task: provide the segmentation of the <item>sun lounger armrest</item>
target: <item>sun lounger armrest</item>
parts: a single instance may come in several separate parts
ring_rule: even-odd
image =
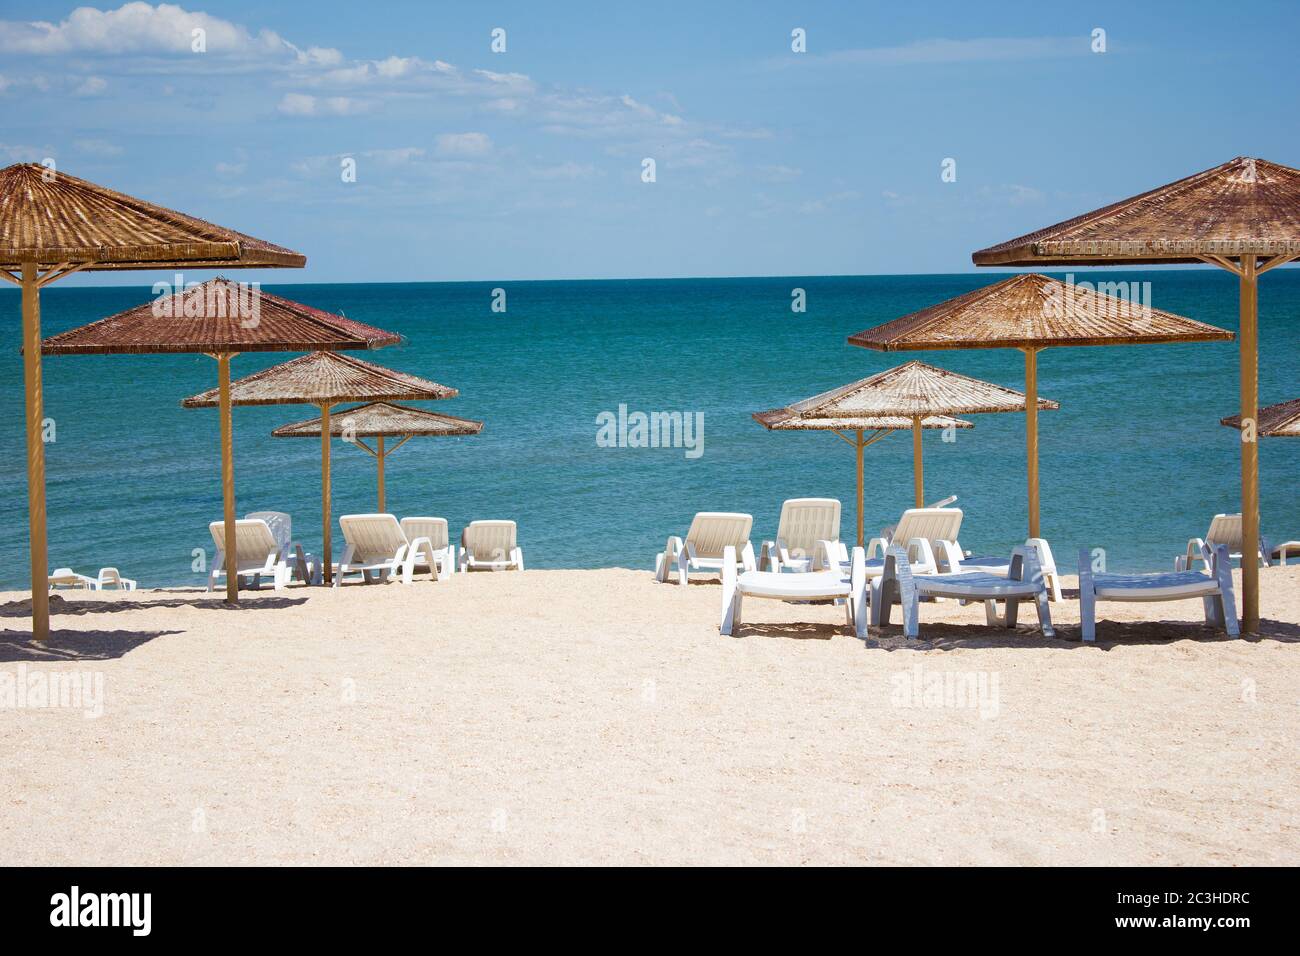
[[[1185,555],[1178,556],[1175,560],[1175,570],[1193,570],[1195,561],[1200,560],[1208,567],[1210,563],[1210,553],[1205,540],[1195,536],[1188,541]]]
[[[944,561],[945,570],[949,572],[957,572],[961,570],[961,562],[964,556],[961,549],[955,541],[941,539],[939,542]]]
[[[829,570],[843,571],[843,560],[841,556],[841,546],[839,542],[822,539],[817,542],[817,554],[823,568]]]
[[[882,559],[889,548],[889,539],[883,536],[870,539],[866,553],[867,559],[875,559],[878,546]]]
[[[760,544],[759,563],[759,570],[780,572],[780,558],[777,541],[765,540]]]
[[[756,570],[756,560],[752,542],[746,540],[741,556],[741,560],[744,568],[748,571]]]
[[[909,562],[913,546],[920,552],[921,559],[919,563],[932,572],[937,571],[937,565],[932,547],[928,539],[918,537],[910,540],[907,546],[907,550]]]

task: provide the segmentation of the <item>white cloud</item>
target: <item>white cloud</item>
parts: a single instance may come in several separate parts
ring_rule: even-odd
[[[365,102],[352,98],[339,96],[333,97],[321,97],[305,94],[291,92],[284,95],[278,105],[278,109],[282,114],[294,116],[332,116],[353,115],[364,111],[368,108]]]
[[[107,88],[107,83],[103,78],[95,76],[90,76],[80,83],[74,91],[75,95],[84,97],[101,95]]]
[[[0,52],[38,56],[62,56],[70,54],[87,54],[107,56],[149,55],[240,57],[245,58],[270,57],[306,64],[331,65],[342,61],[339,51],[314,47],[303,50],[286,41],[273,31],[261,30],[255,34],[242,26],[202,12],[190,12],[177,5],[162,3],[156,6],[143,2],[129,2],[115,10],[101,10],[90,7],[78,7],[58,24],[44,21],[0,21]],[[197,29],[202,32],[207,51],[197,54],[193,49]]]
[[[492,145],[490,138],[486,134],[479,132],[468,132],[455,134],[441,134],[436,138],[437,152],[440,156],[473,157],[485,155],[491,151]]]

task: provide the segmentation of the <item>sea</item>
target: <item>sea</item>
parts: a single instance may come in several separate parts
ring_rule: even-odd
[[[845,539],[854,533],[854,451],[831,433],[768,432],[750,417],[915,359],[1017,389],[1024,386],[1023,355],[1012,348],[885,354],[847,345],[848,335],[1000,279],[1003,273],[983,274],[698,279],[266,285],[265,290],[399,333],[404,343],[358,357],[458,388],[460,396],[424,406],[486,423],[477,437],[411,439],[387,460],[387,510],[397,515],[445,516],[455,536],[470,519],[514,518],[529,568],[651,567],[669,535],[684,534],[697,510],[752,513],[755,544],[774,535],[783,499],[810,495],[841,499]],[[1072,573],[1079,549],[1104,548],[1110,569],[1165,569],[1216,513],[1239,511],[1239,434],[1218,421],[1238,409],[1237,344],[1219,343],[1055,348],[1039,355],[1039,391],[1062,407],[1040,414],[1041,527],[1065,573]],[[110,564],[147,587],[203,584],[213,545],[207,524],[222,517],[217,412],[181,408],[182,398],[216,386],[216,362],[204,355],[45,357],[49,563],[91,574]],[[1024,414],[983,414],[969,431],[925,433],[924,476],[927,502],[954,495],[965,514],[960,542],[978,553],[1007,552],[1027,535]],[[270,436],[273,428],[317,414],[309,405],[234,410],[236,513],[270,510],[290,512],[294,537],[318,553],[322,532],[319,442]],[[6,286],[0,302],[0,590],[29,587],[19,292]],[[1283,267],[1259,279],[1260,393],[1263,406],[1300,396],[1300,270]],[[1236,277],[1209,267],[1076,272],[1075,281],[1141,283],[1150,305],[1228,329],[1239,326]],[[1274,540],[1300,538],[1300,439],[1262,438],[1260,448],[1262,528]],[[913,502],[911,437],[893,433],[866,450],[865,526],[871,537]],[[149,301],[154,274],[132,287],[49,287],[41,292],[43,334],[51,335]],[[335,558],[340,550],[337,516],[376,510],[376,466],[369,454],[338,439],[332,455]],[[641,442],[636,413],[682,414],[675,444]],[[293,357],[286,354],[242,354],[231,362],[235,379]]]

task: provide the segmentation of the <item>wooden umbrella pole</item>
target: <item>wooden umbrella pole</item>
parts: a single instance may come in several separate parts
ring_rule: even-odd
[[[224,568],[226,575],[226,600],[232,602],[238,602],[238,584],[235,503],[233,467],[233,430],[230,387],[230,353],[222,353],[217,356],[219,385],[219,402],[224,536]]]
[[[1034,538],[1039,537],[1039,479],[1037,414],[1038,410],[1037,379],[1037,349],[1027,347],[1024,351],[1025,357],[1025,397],[1028,510],[1029,537]]]
[[[42,432],[44,415],[43,410],[39,292],[36,262],[22,264],[21,282],[22,333],[26,412],[27,473],[32,593],[32,633],[35,640],[46,640],[49,630],[49,604],[45,477],[45,452]]]
[[[385,440],[383,435],[378,435],[377,440],[377,449],[376,453],[377,469],[378,509],[379,513],[385,513]]]
[[[913,428],[914,488],[915,507],[924,508],[924,492],[922,442],[922,419],[918,416],[912,416]]]
[[[1241,444],[1242,520],[1242,601],[1243,611],[1242,630],[1248,633],[1257,633],[1259,626],[1259,513],[1257,420],[1258,410],[1257,262],[1255,255],[1242,255],[1241,260],[1240,283],[1239,379],[1240,395],[1240,414],[1244,439]]]
[[[322,553],[323,581],[328,585],[332,580],[331,525],[331,499],[330,430],[330,404],[321,404],[321,462],[323,541]]]
[[[857,545],[860,547],[864,546],[864,451],[863,429],[856,429],[856,466],[857,488]]]

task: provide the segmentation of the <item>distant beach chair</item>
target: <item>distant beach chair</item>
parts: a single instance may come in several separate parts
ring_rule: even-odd
[[[733,566],[748,571],[757,569],[753,547],[749,537],[752,529],[753,517],[742,513],[700,512],[695,515],[684,540],[676,536],[669,536],[664,551],[656,557],[656,580],[666,583],[675,566],[679,585],[687,584],[691,572],[719,573],[727,566],[726,549],[729,545],[734,552],[730,560]]]
[[[251,578],[252,588],[260,588],[262,577],[270,577],[274,590],[280,590],[288,584],[292,574],[280,546],[266,521],[261,519],[240,519],[235,521],[236,553],[233,565],[238,576]],[[219,576],[226,573],[227,557],[225,550],[224,521],[214,521],[208,525],[217,550],[208,578],[207,591],[212,591]]]
[[[1186,552],[1175,557],[1174,566],[1176,571],[1193,569],[1196,562],[1200,562],[1203,568],[1208,570],[1212,563],[1212,555],[1218,544],[1226,547],[1230,560],[1240,562],[1242,558],[1243,539],[1241,514],[1216,514],[1204,538],[1193,538],[1188,541]],[[1265,566],[1270,566],[1275,559],[1284,564],[1288,554],[1300,554],[1300,542],[1291,542],[1275,547],[1261,534],[1258,560]]]
[[[98,579],[74,572],[71,568],[64,567],[56,569],[48,575],[48,585],[51,589],[66,588],[98,590],[99,586]]]
[[[1027,538],[1024,545],[1035,547],[1040,570],[1049,591],[1050,601],[1059,602],[1063,600],[1060,576],[1050,547],[1045,538]],[[981,571],[1006,577],[1011,564],[1011,559],[998,556],[966,556],[960,558],[960,570],[965,571]]]
[[[987,624],[1014,629],[1020,602],[1033,602],[1037,609],[1042,632],[1045,637],[1054,637],[1046,588],[1034,545],[1026,545],[1013,549],[1006,576],[975,570],[936,574],[916,574],[912,572],[907,552],[900,546],[891,546],[886,553],[884,571],[873,583],[870,597],[872,625],[876,627],[888,626],[892,604],[901,605],[905,638],[916,638],[919,634],[919,606],[922,598],[950,598],[969,602],[980,601],[985,604]],[[1005,614],[1000,616],[995,608],[998,601],[1005,601]]]
[[[134,591],[137,587],[137,581],[123,577],[115,567],[103,567],[98,574],[97,584],[99,591],[111,588],[119,590]]]
[[[428,548],[422,546],[416,549],[416,569],[429,568],[434,571],[435,579],[442,575],[451,576],[454,572],[456,563],[456,549],[450,544],[448,524],[446,518],[434,517],[406,517],[401,519],[400,526],[409,543],[422,539],[429,541]]]
[[[375,575],[386,582],[396,577],[404,584],[411,584],[419,553],[432,552],[432,541],[420,536],[409,542],[396,517],[390,514],[372,514],[341,515],[339,522],[347,546],[333,577],[332,587],[336,589],[342,584],[346,575],[359,573],[363,582],[370,583]],[[431,578],[436,580],[436,568],[430,567]]]
[[[776,539],[761,543],[758,565],[760,571],[784,571],[807,572],[821,569],[820,541],[829,541],[839,544],[842,560],[848,561],[848,554],[840,540],[841,504],[839,500],[826,498],[787,499],[782,506]]]
[[[244,519],[265,521],[277,543],[282,558],[300,580],[306,583],[320,583],[322,576],[322,570],[313,555],[304,551],[300,543],[293,540],[292,531],[291,516],[287,513],[275,511],[260,511],[246,514]]]
[[[848,575],[838,570],[811,571],[795,574],[748,569],[738,574],[737,568],[740,563],[734,545],[728,544],[723,548],[722,567],[722,610],[721,635],[731,635],[735,626],[741,625],[743,598],[748,597],[796,602],[827,601],[844,601],[848,623],[858,637],[865,637],[868,623],[868,600],[864,551],[860,546],[853,549]]]
[[[1207,623],[1225,630],[1230,637],[1240,635],[1232,580],[1232,562],[1227,544],[1218,543],[1210,556],[1209,573],[1189,569],[1166,572],[1130,574],[1095,573],[1092,569],[1092,553],[1086,549],[1079,552],[1079,582],[1082,634],[1084,641],[1095,641],[1095,606],[1097,601],[1150,602],[1202,599]]]
[[[952,569],[959,567],[963,553],[957,540],[964,514],[961,509],[944,507],[909,508],[904,511],[897,525],[884,529],[881,536],[870,540],[866,554],[866,568],[869,577],[878,577],[883,573],[886,555],[890,548],[897,546],[905,547],[912,572],[918,574],[937,574],[944,568]],[[882,557],[875,557],[878,549]]]
[[[494,571],[509,570],[524,570],[523,552],[517,543],[517,526],[514,520],[477,520],[471,522],[463,529],[459,551],[460,571],[489,570]]]

